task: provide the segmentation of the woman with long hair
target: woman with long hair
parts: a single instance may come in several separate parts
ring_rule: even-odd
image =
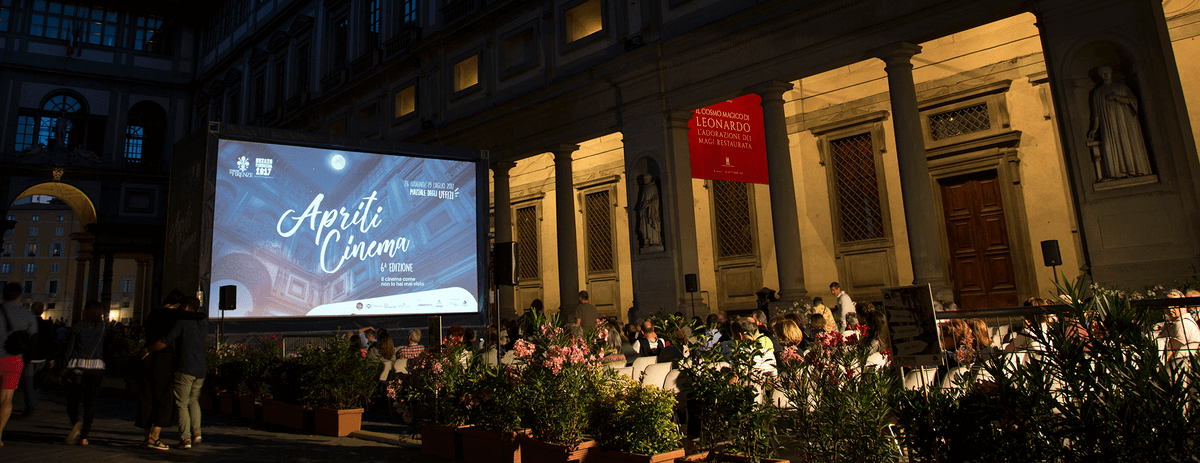
[[[396,359],[396,349],[389,332],[385,329],[381,329],[377,334],[376,340],[376,344],[368,350],[367,359],[380,364],[381,371],[378,378],[382,392],[386,392],[387,383],[391,376]]]
[[[868,350],[868,354],[873,354],[889,350],[891,345],[890,332],[886,316],[883,312],[877,311],[872,311],[866,319],[869,330],[868,337],[865,341]]]
[[[82,321],[71,327],[68,335],[67,350],[67,369],[64,375],[68,384],[67,412],[72,425],[72,429],[66,440],[69,445],[88,445],[88,437],[94,418],[95,402],[104,373],[104,347],[107,330],[103,318],[103,306],[99,301],[91,300],[85,304]],[[83,418],[80,422],[79,409],[81,401],[83,406]]]

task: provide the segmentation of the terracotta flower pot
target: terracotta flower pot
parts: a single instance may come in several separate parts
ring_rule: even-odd
[[[752,463],[752,458],[745,456],[720,453],[716,453],[714,456],[715,461],[719,462],[736,463]],[[785,459],[779,459],[761,458],[759,461],[763,463],[790,463],[790,461]]]
[[[315,429],[316,433],[328,436],[343,437],[348,436],[351,432],[361,430],[362,416],[364,409],[360,408],[354,409],[338,409],[314,407]]]
[[[304,429],[305,415],[305,410],[302,406],[290,404],[275,400],[269,400],[264,403],[263,410],[263,418],[265,422],[275,424],[294,429]]]
[[[645,455],[599,449],[593,449],[588,458],[588,463],[660,463],[674,461],[685,457],[686,453],[683,449],[679,449],[654,455]]]
[[[458,460],[463,460],[463,443],[462,434],[458,432],[468,426],[445,426],[433,424],[420,424],[422,447],[422,453],[447,459]]]
[[[219,407],[220,412],[224,414],[233,415],[237,412],[234,403],[235,396],[231,393],[223,392],[218,395]]]
[[[521,463],[521,458],[520,444],[516,439],[519,433],[515,432],[496,432],[486,431],[474,428],[463,428],[458,431],[470,445],[463,445],[463,459],[468,463]]]
[[[258,405],[252,395],[238,395],[238,415],[242,418],[251,420],[255,420],[259,418]]]
[[[521,447],[521,456],[524,463],[560,463],[577,462],[590,463],[590,452],[597,449],[596,442],[591,440],[582,442],[574,446],[547,443],[522,435],[517,437]]]

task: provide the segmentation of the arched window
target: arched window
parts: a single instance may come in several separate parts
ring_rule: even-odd
[[[88,125],[88,113],[85,101],[79,96],[65,92],[57,92],[47,97],[39,108],[35,110],[24,109],[20,110],[15,148],[19,151],[41,144],[46,148],[54,148],[61,147],[69,150],[81,145],[85,147],[89,146],[87,129]]]
[[[148,101],[143,101],[134,105],[130,110],[127,122],[123,158],[128,163],[140,163],[146,161],[153,161],[161,159],[164,141],[166,113],[158,104]]]

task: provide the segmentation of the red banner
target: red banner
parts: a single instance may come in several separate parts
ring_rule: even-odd
[[[697,178],[768,184],[763,114],[760,95],[751,94],[695,110],[689,124],[689,143],[692,177]]]

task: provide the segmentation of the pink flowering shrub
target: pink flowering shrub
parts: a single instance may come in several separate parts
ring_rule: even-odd
[[[459,426],[468,424],[471,411],[479,407],[479,401],[470,392],[474,390],[480,376],[477,366],[480,362],[477,356],[473,356],[470,347],[464,343],[447,342],[437,349],[428,349],[416,358],[408,361],[408,373],[388,383],[387,394],[399,410],[411,413],[417,419],[447,426]]]
[[[547,442],[565,445],[575,445],[582,441],[588,426],[591,406],[596,394],[596,385],[607,375],[613,375],[612,369],[602,368],[600,351],[593,345],[595,330],[589,339],[573,338],[557,326],[553,316],[549,320],[541,319],[536,320],[540,328],[536,335],[526,340],[518,340],[514,346],[515,354],[524,367],[519,372],[522,392],[523,424],[530,428],[534,438]]]

